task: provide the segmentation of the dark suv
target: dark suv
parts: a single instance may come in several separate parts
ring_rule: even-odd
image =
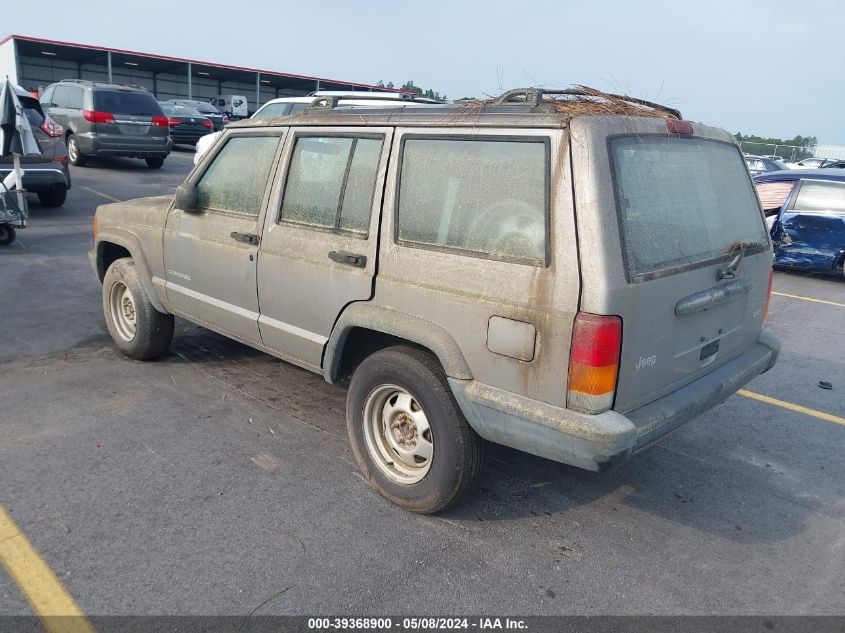
[[[59,207],[65,202],[67,191],[71,188],[67,151],[63,138],[63,128],[46,115],[38,101],[28,92],[16,86],[16,92],[32,129],[34,135],[41,151],[40,155],[21,157],[23,171],[23,187],[28,191],[37,194],[40,201],[44,206]],[[0,181],[12,170],[12,156],[0,158]]]
[[[69,159],[73,165],[84,166],[88,158],[98,156],[112,156],[144,158],[150,168],[160,168],[172,147],[167,119],[153,95],[143,88],[80,80],[63,80],[48,87],[41,97],[41,104],[57,122],[64,126]]]

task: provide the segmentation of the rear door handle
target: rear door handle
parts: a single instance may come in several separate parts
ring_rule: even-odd
[[[343,251],[332,251],[327,255],[330,259],[339,263],[364,268],[366,264],[367,259],[365,255],[355,254]]]
[[[233,239],[250,244],[255,245],[259,244],[259,239],[258,235],[253,234],[249,234],[237,232],[232,232],[230,235]]]

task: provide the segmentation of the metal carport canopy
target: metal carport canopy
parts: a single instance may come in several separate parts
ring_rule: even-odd
[[[254,86],[255,93],[247,98],[256,97],[257,102],[261,101],[258,89],[274,91],[271,97],[283,91],[309,92],[317,89],[336,90],[391,90],[397,92],[404,91],[356,82],[224,64],[158,54],[17,35],[10,35],[0,41],[1,46],[10,40],[14,40],[16,58],[23,57],[76,63],[78,67],[88,64],[102,65],[107,69],[109,78],[116,70],[148,72],[154,76],[164,73],[175,75],[184,75],[190,93],[191,82],[204,79],[220,83],[233,82]]]

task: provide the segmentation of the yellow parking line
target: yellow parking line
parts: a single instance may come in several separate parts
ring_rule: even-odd
[[[845,308],[845,304],[812,298],[795,295],[772,291],[771,295],[774,295],[796,299],[836,306]]]
[[[96,190],[86,186],[79,185],[79,187],[113,202],[123,202],[123,200],[114,197]]]
[[[25,595],[44,626],[48,633],[94,633],[94,629],[54,574],[4,508],[0,505],[0,561]]]
[[[753,392],[742,389],[736,393],[743,396],[776,406],[777,406],[824,420],[845,426],[845,418],[812,409]]]

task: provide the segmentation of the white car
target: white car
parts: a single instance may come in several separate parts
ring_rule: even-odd
[[[339,107],[348,108],[373,106],[386,107],[401,107],[425,105],[442,105],[443,102],[425,98],[418,98],[407,93],[383,92],[319,91],[301,97],[284,97],[273,99],[267,102],[249,118],[272,118],[294,114],[303,110],[318,97],[341,97],[342,101]],[[220,131],[201,137],[195,147],[194,165],[198,164],[201,158],[221,135]]]
[[[791,169],[810,169],[821,168],[835,161],[832,159],[812,157],[810,158],[806,158],[793,163],[788,163],[788,167]]]

